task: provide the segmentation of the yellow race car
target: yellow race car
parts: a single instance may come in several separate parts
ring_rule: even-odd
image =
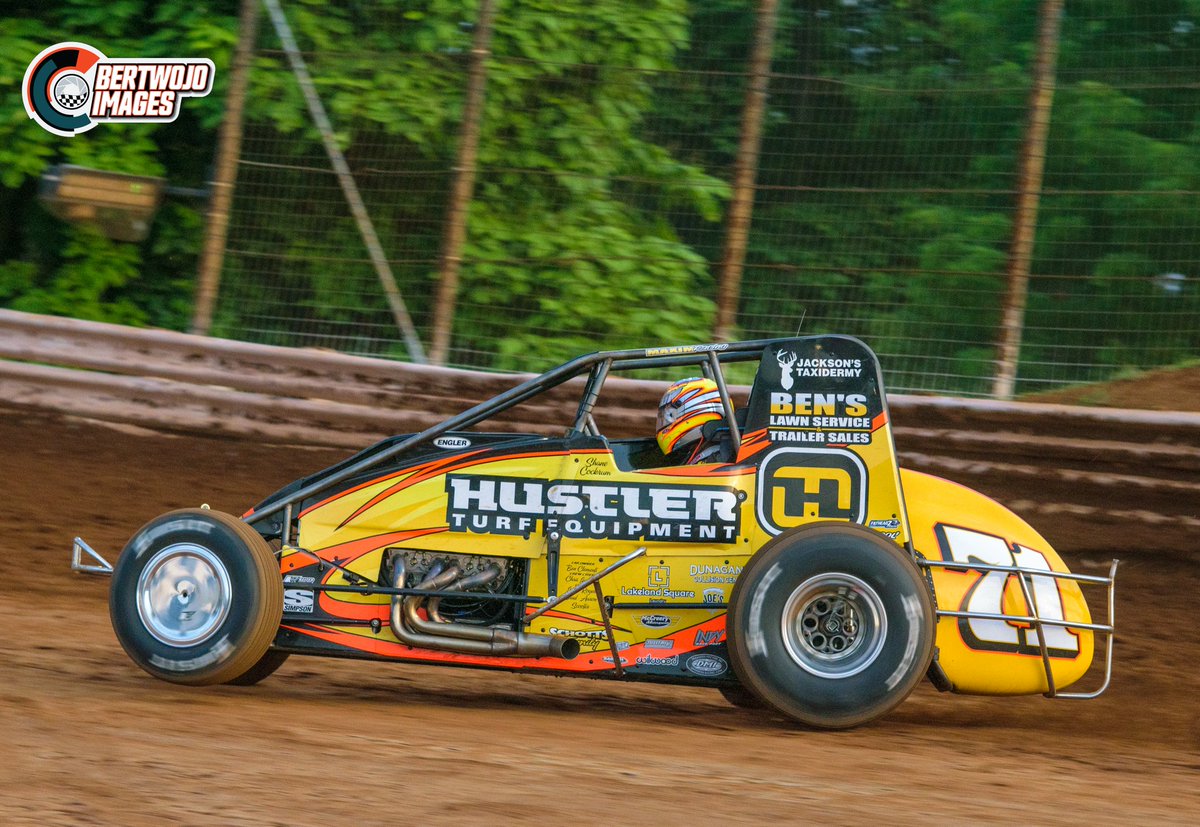
[[[861,724],[894,709],[925,676],[941,690],[966,693],[1096,697],[1111,676],[1115,560],[1107,577],[1072,574],[1042,536],[1004,506],[955,483],[898,468],[878,359],[864,343],[848,336],[821,336],[602,352],[575,359],[418,434],[392,437],[268,497],[240,518],[204,509],[174,511],[152,520],[132,537],[112,570],[111,618],[119,640],[134,662],[154,676],[181,684],[256,683],[295,653],[711,686],[737,704],[765,706],[811,727],[842,728]],[[654,438],[610,439],[602,432],[604,384],[613,372],[649,370],[657,376],[685,370],[711,390],[703,459],[689,462],[660,449]],[[574,415],[554,434],[492,432],[478,426],[575,379],[581,396]],[[747,403],[735,410],[723,372],[741,361],[758,364]],[[1098,639],[1105,644],[1102,687],[1090,693],[1064,693],[1091,668]],[[1094,586],[1107,602],[1106,622],[1093,622],[1081,586]]]

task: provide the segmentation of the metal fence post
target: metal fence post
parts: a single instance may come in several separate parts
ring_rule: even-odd
[[[1047,139],[1053,105],[1056,65],[1064,0],[1043,0],[1040,9],[1038,47],[1031,89],[1027,131],[1019,162],[1016,211],[1007,268],[1008,288],[1003,311],[993,396],[1010,400],[1014,394],[1028,292],[1028,286],[1045,161]]]
[[[439,282],[434,304],[430,358],[433,364],[445,365],[449,352],[462,263],[462,250],[466,237],[468,212],[475,181],[482,112],[487,75],[486,61],[489,56],[495,8],[495,0],[481,0],[473,38],[457,163],[454,168],[455,177],[446,215],[446,225],[440,258]]]
[[[777,13],[778,0],[760,0],[756,15],[755,33],[749,67],[749,82],[743,111],[738,149],[734,167],[732,194],[727,214],[726,237],[720,267],[714,336],[717,341],[729,341],[736,337],[735,328],[740,289],[754,198],[754,189],[767,95]]]
[[[425,364],[427,358],[368,211],[362,199],[353,175],[335,138],[332,125],[317,92],[300,50],[278,0],[262,0],[286,54],[314,122],[320,133],[325,150],[375,270],[386,300],[412,361]]]
[[[220,128],[208,215],[200,261],[191,332],[206,336],[211,329],[213,313],[218,294],[243,131],[243,116],[245,95],[257,31],[258,0],[242,0],[239,16],[239,33],[232,63],[225,115]]]

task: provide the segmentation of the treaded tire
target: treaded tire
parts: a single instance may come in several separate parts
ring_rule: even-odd
[[[248,677],[263,663],[281,622],[284,593],[277,560],[265,540],[244,522],[226,513],[203,509],[186,509],[170,512],[150,521],[135,533],[117,560],[110,590],[110,616],[119,642],[134,662],[151,675],[170,682],[191,685],[212,685]]]
[[[742,685],[770,707],[804,725],[827,729],[851,728],[880,717],[903,701],[926,673],[933,654],[935,617],[932,599],[919,569],[899,546],[864,527],[843,522],[808,525],[776,537],[753,556],[735,585],[726,624],[731,664]]]

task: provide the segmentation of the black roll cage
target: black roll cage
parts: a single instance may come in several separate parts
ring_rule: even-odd
[[[781,339],[763,339],[746,341],[596,352],[581,356],[526,381],[486,401],[381,451],[301,488],[245,517],[246,522],[254,525],[283,511],[282,544],[288,546],[295,504],[321,493],[366,470],[449,432],[468,428],[588,372],[588,377],[571,432],[599,436],[592,412],[609,372],[696,365],[717,384],[724,408],[725,422],[735,445],[740,441],[740,431],[734,417],[734,409],[720,366],[721,362],[744,362],[760,359],[765,348]]]

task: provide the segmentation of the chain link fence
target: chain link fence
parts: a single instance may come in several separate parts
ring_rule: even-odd
[[[302,2],[283,5],[385,257],[385,267],[371,256],[274,27],[260,25],[250,76],[235,192],[212,332],[234,338],[404,359],[424,357],[404,342],[381,282],[387,270],[433,362],[499,370],[537,370],[592,349],[825,332],[858,335],[879,352],[892,390],[1007,397],[1200,357],[1200,2],[1027,1],[896,4],[866,0],[787,0],[678,2],[487,0],[474,4],[397,4],[380,0],[322,12]],[[1015,385],[1002,386],[1006,346],[1012,348]]]

